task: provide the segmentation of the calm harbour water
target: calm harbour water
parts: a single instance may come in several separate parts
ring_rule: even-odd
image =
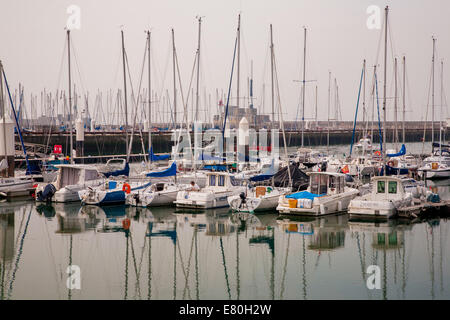
[[[175,213],[175,208],[138,209],[121,206],[102,208],[91,206],[82,207],[78,204],[65,205],[39,206],[29,202],[1,203],[0,224],[1,299],[329,299],[450,299],[448,258],[450,254],[449,221],[443,218],[415,224],[401,224],[395,221],[377,223],[348,221],[347,215],[304,220],[279,217],[274,213],[255,216],[231,214],[228,210],[210,210],[205,213]],[[366,267],[377,264],[381,269],[381,290],[369,290],[366,286]],[[68,290],[66,269],[70,264],[79,266],[81,273],[81,289]],[[127,216],[131,219],[130,231],[127,237],[122,228],[122,222]],[[450,199],[450,187],[442,186],[438,189],[444,198]]]
[[[0,299],[264,299],[450,299],[449,236],[450,222],[446,219],[435,219],[414,224],[396,221],[382,222],[350,222],[347,215],[305,219],[278,216],[275,212],[255,216],[233,214],[227,209],[209,210],[204,213],[177,212],[173,207],[144,209],[121,206],[108,207],[82,206],[74,204],[35,205],[34,201],[0,202]],[[366,285],[368,275],[364,272],[370,264],[381,268],[381,289],[369,290]],[[81,288],[68,290],[68,265],[80,266]],[[442,198],[450,201],[450,180],[428,183],[437,187]],[[123,232],[122,223],[125,218],[131,219],[130,233]],[[413,144],[411,152],[420,152],[421,144]],[[337,146],[332,149],[337,153],[342,150]]]

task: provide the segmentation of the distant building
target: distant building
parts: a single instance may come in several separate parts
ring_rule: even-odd
[[[257,113],[257,108],[250,107],[246,107],[228,106],[227,122],[231,129],[240,127],[238,126],[242,118],[245,117],[249,123],[250,127],[257,129],[266,127],[269,128],[270,126],[270,115],[262,115]],[[223,126],[224,112],[219,115],[214,115],[213,120],[214,126],[220,128]]]

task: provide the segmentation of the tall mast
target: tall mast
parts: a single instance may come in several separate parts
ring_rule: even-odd
[[[432,65],[432,146],[434,142],[434,117],[435,113],[434,109],[435,89],[435,72],[434,68],[435,60],[435,44],[436,40],[433,36],[432,38],[433,42],[433,46]]]
[[[198,19],[199,24],[198,28],[198,39],[197,58],[197,77],[196,82],[197,80],[196,95],[196,106],[195,121],[198,121],[199,103],[199,87],[200,67],[200,52],[201,32],[201,22],[202,20],[200,16]]]
[[[394,121],[395,131],[394,140],[395,144],[394,145],[397,152],[398,148],[397,150],[398,144],[398,135],[397,116],[397,58],[395,58],[394,61],[394,85],[395,89],[394,98]]]
[[[389,8],[390,7],[386,6],[385,11],[385,35],[384,66],[384,82],[383,87],[384,85],[383,102],[383,143],[385,151],[386,149],[386,98],[387,88],[386,90],[387,85],[386,81],[387,75],[387,40],[388,20],[388,12]]]
[[[403,118],[402,131],[402,135],[403,145],[405,142],[405,120],[406,106],[405,102],[406,88],[406,59],[404,55],[403,57]]]
[[[366,120],[367,113],[366,110],[366,103],[365,105],[366,97],[366,61],[364,58],[363,65],[363,103],[362,101],[363,109],[363,138],[366,138],[367,131]]]
[[[150,31],[147,31],[148,51],[148,131],[148,138],[149,140],[148,145],[148,149],[150,150],[152,145],[151,136],[152,121],[151,114],[152,116],[151,99],[151,50],[151,46],[150,48],[151,42],[151,35]]]
[[[123,73],[124,79],[123,77],[124,83],[124,98],[125,118],[125,123],[126,143],[126,152],[128,153],[129,148],[128,143],[128,124],[127,95],[126,76],[126,61],[125,52],[124,39],[124,35],[123,30],[121,30],[122,48],[123,68]]]
[[[236,105],[239,109],[240,103],[240,28],[241,20],[241,16],[239,13],[238,18],[237,38],[238,43],[237,44],[237,103]]]
[[[68,83],[69,103],[69,120],[70,140],[70,153],[69,151],[70,157],[70,161],[73,165],[74,162],[73,157],[73,140],[72,113],[72,107],[71,86],[71,73],[70,46],[70,31],[68,28],[67,32],[67,36],[68,54]]]
[[[175,45],[174,30],[173,28],[171,29],[172,35],[172,48],[173,68],[173,96],[174,94],[173,100],[174,120],[174,130],[176,130],[177,126],[177,109],[176,80],[176,56]],[[189,130],[188,127],[187,130]]]
[[[306,69],[305,71],[306,63],[306,40],[307,30],[305,26],[304,29],[304,50],[303,69],[303,79],[302,98],[302,124],[301,141],[301,145],[303,148],[304,144],[304,124],[305,104],[305,79]]]
[[[439,120],[440,126],[439,130],[440,138],[440,156],[442,156],[442,124],[443,112],[442,114],[443,106],[443,61],[441,61],[441,80],[440,99],[440,106],[441,104],[440,111],[440,122]]]
[[[6,163],[7,161],[7,149],[6,132],[6,128],[5,121],[6,123],[5,114],[5,105],[3,97],[3,76],[2,78],[3,70],[3,66],[1,60],[0,62],[0,107],[2,115],[3,129],[3,134],[4,154],[4,158]],[[5,177],[8,173],[8,171],[6,168],[5,172],[6,170]]]
[[[329,77],[328,94],[328,106],[327,131],[327,152],[329,151],[330,133],[330,108],[331,90],[331,71],[329,71]]]
[[[274,116],[274,73],[273,75],[274,69],[273,71],[274,65],[273,67],[274,62],[273,41],[273,35],[272,28],[272,24],[270,24],[270,40],[271,60],[271,97],[272,117],[272,123],[271,128],[273,132],[275,119]]]
[[[315,119],[316,125],[317,127],[318,115],[318,87],[316,84],[315,91]]]

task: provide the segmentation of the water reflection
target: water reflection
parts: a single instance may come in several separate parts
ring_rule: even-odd
[[[447,219],[436,219],[414,224],[395,221],[379,222],[349,221],[347,214],[315,218],[278,217],[276,213],[256,215],[245,213],[231,213],[226,209],[209,210],[203,213],[175,212],[175,208],[136,208],[121,206],[101,207],[57,204],[35,207],[34,203],[24,202],[15,204],[0,204],[0,272],[1,282],[0,299],[27,299],[39,297],[46,299],[308,299],[328,298],[368,299],[450,298],[447,280],[450,272],[446,265],[449,248]],[[68,289],[66,268],[73,263],[82,269],[82,290]],[[366,285],[367,277],[366,270],[369,265],[377,265],[381,268],[382,290],[369,290]]]

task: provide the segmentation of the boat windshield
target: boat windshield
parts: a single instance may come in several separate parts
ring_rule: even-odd
[[[388,193],[391,194],[396,194],[397,192],[397,181],[389,181],[388,186]]]
[[[325,194],[327,193],[328,183],[328,177],[327,175],[319,174],[312,174],[310,180],[310,192],[314,194]]]
[[[377,184],[377,193],[385,193],[385,181],[378,181]]]

